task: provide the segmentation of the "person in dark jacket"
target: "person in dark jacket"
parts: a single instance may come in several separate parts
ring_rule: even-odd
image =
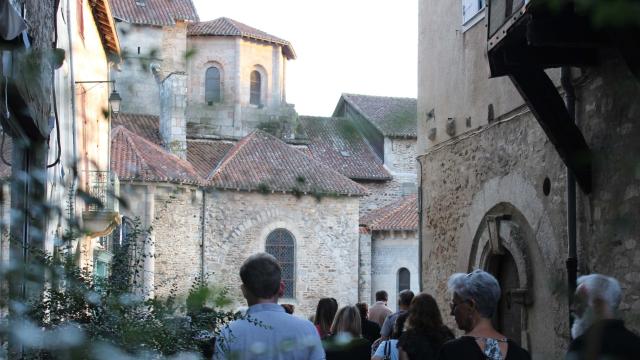
[[[398,347],[400,349],[401,359],[418,360],[434,360],[443,344],[448,341],[454,338],[452,331],[444,325],[440,311],[436,301],[432,296],[426,293],[420,293],[413,298],[408,309],[408,318],[407,329],[402,335],[399,340]]]
[[[448,283],[449,290],[453,296],[451,304],[451,315],[455,317],[458,327],[465,332],[464,336],[446,343],[441,348],[438,360],[530,360],[531,356],[528,352],[517,345],[513,340],[509,339],[494,329],[491,319],[496,310],[501,294],[500,286],[497,280],[490,274],[482,270],[476,270],[468,274],[458,273],[451,276]]]
[[[377,323],[372,321],[368,319],[368,303],[357,303],[356,306],[360,313],[361,318],[362,336],[366,339],[371,343],[372,343],[380,337],[380,332],[381,328]]]
[[[621,288],[617,280],[611,277],[598,274],[592,274],[579,277],[577,281],[578,285],[572,303],[572,314],[575,318],[571,332],[574,339],[571,343],[566,358],[568,360],[606,359],[615,360],[628,360],[640,358],[640,337],[630,331],[624,326],[624,322],[616,317],[618,308],[620,304],[622,295]]]

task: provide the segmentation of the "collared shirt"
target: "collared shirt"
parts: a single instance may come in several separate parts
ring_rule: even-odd
[[[392,314],[392,310],[387,307],[383,301],[378,301],[372,305],[369,309],[369,320],[373,321],[377,323],[381,326],[383,325],[385,319],[388,315]]]
[[[381,332],[380,333],[382,337],[390,337],[393,331],[394,326],[397,319],[400,315],[407,312],[406,310],[400,310],[388,316],[387,317],[384,322],[381,328]]]
[[[253,305],[249,308],[245,319],[236,320],[227,325],[221,332],[216,341],[215,351],[213,359],[226,359],[251,360],[255,359],[276,360],[325,360],[325,355],[320,339],[314,326],[311,322],[286,313],[280,305],[273,303]]]

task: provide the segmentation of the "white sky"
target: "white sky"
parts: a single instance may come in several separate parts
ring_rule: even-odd
[[[319,1],[303,0],[233,0],[227,1],[193,0],[197,8],[201,21],[211,20],[220,17],[228,17],[289,41],[296,52],[297,59],[287,62],[287,101],[295,105],[299,115],[331,116],[342,92],[386,96],[416,97],[417,87],[417,44],[418,0],[323,0]]]

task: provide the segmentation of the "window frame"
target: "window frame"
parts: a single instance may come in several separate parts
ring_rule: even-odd
[[[463,31],[466,31],[482,20],[485,16],[487,5],[487,1],[491,0],[461,0],[461,23]],[[468,16],[465,16],[465,12],[466,4],[473,4],[475,5],[472,11],[473,13]]]
[[[263,106],[263,97],[262,90],[263,84],[262,82],[264,77],[262,73],[256,69],[253,69],[250,75],[250,93],[249,104],[260,107]],[[257,104],[254,100],[254,96],[256,92],[254,88],[254,74],[257,75]]]
[[[411,273],[408,268],[404,267],[402,267],[398,269],[397,274],[397,293],[399,294],[401,291],[406,290],[410,290],[411,288]],[[401,278],[402,273],[403,275],[403,269],[405,273],[406,271],[407,277],[406,288],[402,288],[401,285],[405,285]]]
[[[276,228],[268,233],[265,239],[265,252],[274,256],[278,261],[283,271],[283,275],[282,280],[285,284],[285,293],[282,298],[292,299],[296,299],[296,239],[292,232],[284,228]],[[282,259],[277,256],[278,254],[268,248],[277,246],[283,247],[286,246],[291,248],[291,255],[290,259]],[[277,244],[270,244],[271,236],[278,236],[278,233],[281,233],[288,237],[289,244],[285,245]],[[288,265],[291,266],[291,278],[284,279],[284,267]]]
[[[205,103],[209,106],[213,106],[215,104],[222,102],[223,94],[223,83],[222,78],[223,74],[222,70],[220,66],[214,64],[207,67],[205,71],[204,84],[204,99]],[[208,86],[208,74],[211,69],[216,69],[218,75],[217,88],[217,101],[215,98],[210,101],[207,97],[208,89],[207,84]]]

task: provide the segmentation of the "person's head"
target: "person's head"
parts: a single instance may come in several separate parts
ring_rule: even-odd
[[[408,319],[409,314],[406,312],[399,315],[398,316],[394,324],[390,338],[393,339],[399,339],[404,331],[405,327],[406,320]]]
[[[289,314],[293,314],[295,309],[295,306],[292,304],[281,304],[281,306],[285,311],[285,312]]]
[[[421,293],[416,295],[411,302],[408,312],[408,327],[422,333],[430,333],[441,329],[443,325],[442,317],[436,301],[432,296],[426,293]]]
[[[358,309],[360,313],[361,317],[362,320],[367,319],[368,315],[368,304],[366,303],[357,303],[356,306]]]
[[[621,301],[622,293],[619,282],[614,278],[598,274],[590,274],[578,278],[576,291],[574,295],[571,310],[574,320],[572,328],[572,336],[575,338],[583,334],[594,322],[604,319],[610,319],[615,317]]]
[[[331,334],[347,333],[354,337],[361,337],[361,319],[360,314],[356,306],[346,306],[338,310],[331,326]]]
[[[386,303],[388,300],[388,294],[386,291],[382,290],[375,292],[375,297],[376,301],[381,301]]]
[[[454,274],[449,278],[448,285],[449,290],[452,295],[451,309],[451,313],[455,318],[458,327],[466,332],[471,331],[477,324],[481,318],[490,319],[496,311],[497,305],[501,295],[500,285],[494,276],[482,270],[475,270],[469,274],[459,273]]]
[[[403,310],[407,310],[409,307],[413,298],[414,298],[414,293],[410,290],[402,290],[398,295],[398,303],[399,309]]]
[[[319,326],[323,333],[329,333],[332,324],[336,313],[338,308],[337,303],[334,298],[321,298],[318,303],[314,319],[314,324]]]
[[[244,261],[240,268],[240,277],[242,281],[241,288],[244,296],[250,306],[258,302],[276,302],[281,293],[283,293],[284,285],[281,279],[281,268],[276,259],[272,255],[265,253],[258,253],[251,256]]]

